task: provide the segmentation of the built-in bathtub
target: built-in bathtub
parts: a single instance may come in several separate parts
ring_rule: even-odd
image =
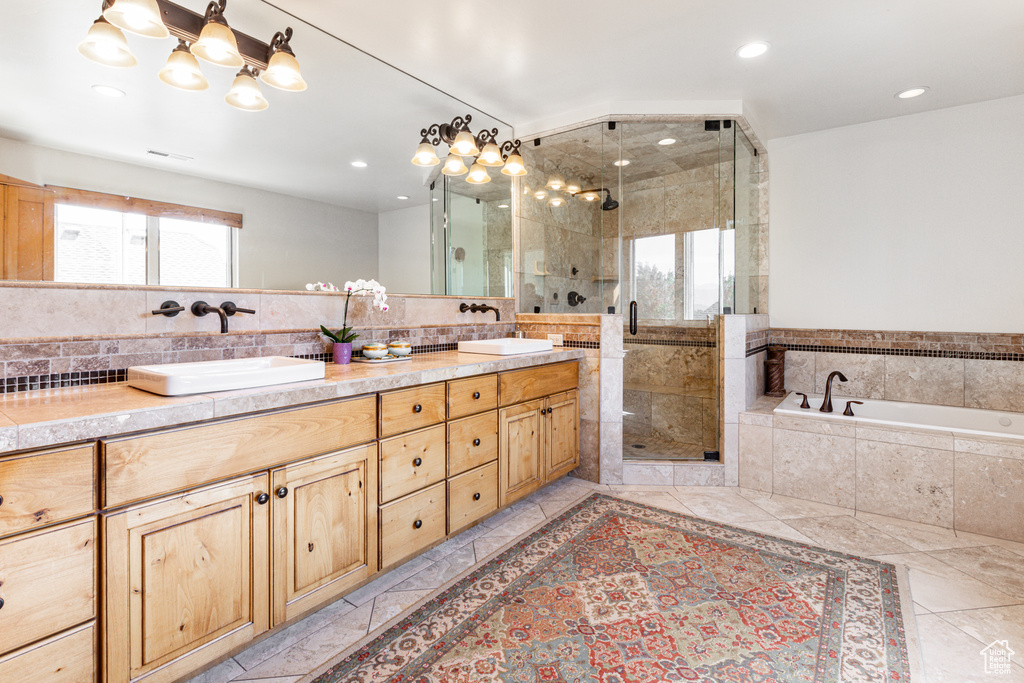
[[[867,424],[887,425],[915,429],[931,429],[958,434],[1022,439],[1024,446],[1024,413],[1016,413],[968,408],[860,398],[832,397],[833,413],[823,413],[819,410],[823,403],[823,395],[808,395],[809,410],[800,408],[803,398],[791,392],[774,410],[775,414],[834,418],[838,420]],[[851,405],[854,416],[846,416],[842,413],[850,400],[862,401],[863,405]]]
[[[822,396],[809,396],[810,409],[800,409],[802,398],[792,393],[776,406],[760,405],[739,415],[739,486],[865,512],[1024,542],[1024,413],[1020,413],[832,396],[833,413],[821,413]],[[853,405],[854,416],[842,415],[848,400],[864,401],[862,405]]]

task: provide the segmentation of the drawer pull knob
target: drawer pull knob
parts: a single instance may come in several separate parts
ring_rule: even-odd
[[[3,497],[4,496],[0,495],[0,506],[2,506],[3,502]]]
[[[475,438],[473,441],[473,445],[475,446],[479,446],[481,442],[482,441],[478,438]]]
[[[257,495],[256,500],[259,505],[264,505],[268,503],[270,499],[269,495],[264,492]]]
[[[481,392],[477,391],[473,393],[473,399],[476,400],[480,399],[480,393]]]
[[[414,466],[418,467],[422,465],[422,460],[420,457],[416,457],[413,462]]]
[[[481,496],[482,495],[478,492],[476,493],[474,493],[473,498],[474,501],[479,501]]]
[[[2,609],[5,603],[6,602],[2,599],[4,598],[0,598],[0,609]]]
[[[420,413],[422,410],[422,405],[420,404],[415,404],[413,408],[413,412],[416,413]]]
[[[313,552],[314,548],[314,543],[310,542],[308,544],[308,552]]]
[[[282,486],[276,491],[276,495],[282,499],[287,497],[289,491],[287,487]]]
[[[413,524],[414,529],[420,529],[422,526],[422,520],[417,519]]]

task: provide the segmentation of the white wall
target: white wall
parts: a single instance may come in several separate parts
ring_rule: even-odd
[[[378,229],[378,279],[390,292],[430,294],[431,290],[431,280],[430,204],[425,204],[379,214]]]
[[[243,214],[243,227],[239,236],[239,286],[245,288],[276,289],[301,289],[310,281],[332,281],[338,284],[351,279],[377,277],[377,215],[305,199],[145,167],[46,148],[0,138],[0,173],[34,183],[62,186],[182,204]]]
[[[1014,97],[767,141],[770,176],[770,309],[772,327],[1001,332],[1024,332],[1024,96]]]

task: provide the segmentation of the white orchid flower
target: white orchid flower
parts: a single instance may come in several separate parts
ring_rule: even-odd
[[[347,281],[344,286],[344,290],[348,292],[354,292],[357,288],[357,283],[351,281]]]
[[[315,287],[315,285],[311,283],[307,283],[305,287],[307,291],[314,291]]]

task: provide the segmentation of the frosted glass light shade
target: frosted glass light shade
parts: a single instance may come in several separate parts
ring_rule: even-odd
[[[504,166],[501,171],[502,174],[513,176],[523,176],[527,174],[527,172],[521,156],[517,152],[509,155]]]
[[[560,190],[564,187],[565,183],[560,177],[556,176],[550,176],[545,188],[556,191]]]
[[[474,163],[471,168],[467,177],[466,182],[472,184],[482,184],[489,183],[491,179],[485,167],[478,163]]]
[[[243,68],[237,75],[229,92],[225,99],[228,104],[243,111],[262,111],[268,108],[269,104],[260,91],[257,81],[247,68]]]
[[[436,165],[440,163],[433,146],[428,142],[421,142],[417,148],[412,161],[414,165],[427,167]]]
[[[588,191],[579,195],[579,199],[583,201],[589,202],[600,201],[600,196],[598,192],[592,191]]]
[[[170,55],[165,66],[158,75],[161,81],[173,87],[188,91],[201,91],[209,88],[209,82],[202,73],[197,59],[185,47],[179,46]]]
[[[491,142],[485,145],[478,158],[477,163],[485,167],[495,168],[502,167],[504,163],[500,150],[496,143]]]
[[[565,205],[565,200],[560,196],[552,196],[548,201],[548,206],[557,208]]]
[[[86,37],[78,44],[78,51],[87,58],[95,62],[108,66],[122,68],[135,66],[138,62],[137,58],[131,52],[126,39],[122,31],[108,22],[101,16],[90,28]]]
[[[459,132],[451,146],[451,152],[460,156],[475,156],[481,152],[477,147],[473,135],[467,131]]]
[[[468,170],[460,156],[453,153],[450,153],[447,158],[442,169],[442,174],[449,176],[460,176],[466,174]]]
[[[170,34],[163,21],[159,7],[156,0],[114,0],[111,6],[104,10],[103,15],[111,24],[129,32],[146,37],[157,38],[167,38]]]
[[[238,50],[236,39],[233,32],[223,20],[218,17],[207,22],[202,30],[198,41],[193,44],[190,49],[192,53],[199,58],[214,64],[227,67],[238,68],[244,66],[244,61]]]
[[[271,86],[285,91],[300,92],[307,89],[307,85],[301,75],[299,64],[294,55],[283,50],[277,50],[271,57],[266,70],[260,74],[260,80]]]

